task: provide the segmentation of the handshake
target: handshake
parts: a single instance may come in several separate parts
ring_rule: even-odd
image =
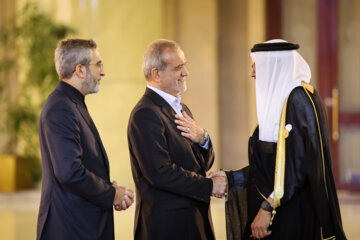
[[[131,206],[134,201],[134,194],[132,190],[131,189],[127,189],[123,186],[118,186],[116,181],[113,181],[112,184],[116,191],[116,192],[113,204],[116,211],[117,210],[118,211],[125,210]]]
[[[227,193],[226,194],[227,182],[227,178],[225,172],[221,171],[217,171],[219,172],[212,172],[206,177],[209,178],[213,181],[213,185],[212,194],[213,196],[219,198],[223,198]]]

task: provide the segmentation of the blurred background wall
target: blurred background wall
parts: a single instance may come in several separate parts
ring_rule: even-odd
[[[309,64],[312,71],[312,84],[317,87],[326,106],[331,128],[334,173],[338,188],[350,190],[360,190],[360,150],[359,146],[360,134],[360,33],[360,18],[357,14],[360,10],[360,3],[356,0],[275,0],[271,1],[261,0],[72,0],[37,0],[40,10],[50,15],[54,21],[65,24],[76,30],[70,37],[91,38],[98,43],[106,74],[101,83],[100,92],[86,97],[86,103],[99,131],[110,160],[111,178],[124,185],[134,188],[131,172],[126,133],[129,115],[132,109],[144,92],[146,83],[141,70],[142,55],[147,45],[155,39],[166,38],[177,41],[182,47],[185,53],[190,74],[188,78],[188,91],[183,94],[183,100],[191,109],[196,119],[211,135],[216,150],[216,162],[212,170],[241,168],[247,164],[247,140],[257,123],[255,101],[254,80],[249,77],[251,63],[249,55],[251,47],[256,43],[275,38],[282,38],[301,45],[299,51]],[[12,15],[26,4],[26,0],[0,0],[0,26],[4,25]],[[5,89],[9,94],[1,101],[14,101],[18,96],[19,80],[22,70],[21,66],[8,74]],[[4,151],[7,134],[3,130],[0,134],[0,147]],[[8,52],[3,48],[0,52],[0,57]],[[5,122],[0,122],[0,126],[6,130]],[[0,121],[5,117],[0,114]]]
[[[109,0],[105,1],[91,0],[37,0],[39,8],[52,16],[54,20],[72,27],[77,32],[70,37],[91,38],[98,43],[104,64],[106,75],[101,83],[101,90],[98,94],[86,96],[87,105],[100,133],[110,160],[112,178],[125,185],[133,187],[127,144],[126,132],[129,113],[144,92],[146,84],[141,68],[143,51],[150,42],[159,38],[173,39],[181,45],[186,55],[190,74],[188,78],[188,90],[183,96],[183,101],[190,106],[196,119],[210,134],[214,143],[217,157],[213,170],[221,168],[234,168],[247,164],[247,139],[251,131],[256,125],[256,118],[253,82],[248,76],[250,66],[249,49],[254,43],[265,41],[264,14],[264,1],[231,1],[201,0],[197,1],[177,0],[133,0]],[[10,1],[2,0],[3,21],[14,12],[20,9],[28,2],[24,0]],[[7,85],[16,88],[16,79]],[[18,92],[13,90],[12,98]],[[258,12],[255,16],[250,12]]]

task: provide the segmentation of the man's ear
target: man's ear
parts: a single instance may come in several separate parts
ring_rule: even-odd
[[[154,81],[158,82],[160,77],[159,70],[156,68],[152,68],[151,71],[151,79]]]
[[[75,73],[78,78],[84,79],[86,76],[86,72],[87,70],[85,66],[81,64],[77,64],[75,68]]]

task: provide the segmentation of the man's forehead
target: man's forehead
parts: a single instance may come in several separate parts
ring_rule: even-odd
[[[169,48],[165,50],[163,54],[164,60],[168,61],[175,60],[180,60],[185,62],[186,61],[184,53],[181,49],[171,49]]]
[[[98,48],[92,48],[91,51],[91,55],[92,59],[100,59],[100,55],[99,50]]]

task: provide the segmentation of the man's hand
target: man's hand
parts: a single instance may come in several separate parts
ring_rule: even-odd
[[[208,176],[207,177],[207,178],[211,178],[213,181],[213,186],[214,184],[214,180],[217,181],[219,181],[219,179],[215,179],[215,178],[224,177],[226,182],[225,183],[225,188],[224,193],[214,193],[214,186],[213,189],[213,196],[217,197],[218,198],[222,198],[224,196],[226,189],[227,182],[226,180],[226,176],[225,172],[221,171],[217,171],[219,172],[210,172]]]
[[[181,131],[182,136],[189,138],[192,142],[203,144],[204,144],[203,139],[204,133],[205,135],[205,130],[200,126],[184,111],[182,111],[183,116],[178,115],[175,115],[176,118],[175,123],[177,124],[177,128]]]
[[[119,211],[124,210],[125,210],[131,206],[134,201],[134,195],[132,190],[128,189],[127,189],[123,186],[118,186],[116,181],[113,181],[112,184],[116,191],[116,192],[113,205],[114,205],[115,210]]]
[[[271,212],[265,210],[261,208],[260,209],[257,214],[251,225],[252,232],[252,236],[256,239],[260,239],[270,235],[272,231],[268,230],[268,228],[270,225],[271,218],[272,216]],[[272,205],[273,205],[273,201],[272,198],[269,197],[267,201]]]
[[[210,172],[208,176],[207,177],[207,178],[220,177],[226,177],[226,175],[224,171],[218,171],[216,172]]]
[[[226,191],[227,183],[226,177],[222,176],[217,176],[219,177],[215,177],[211,178],[213,182],[213,188],[212,192],[213,196],[220,198],[222,198]]]

